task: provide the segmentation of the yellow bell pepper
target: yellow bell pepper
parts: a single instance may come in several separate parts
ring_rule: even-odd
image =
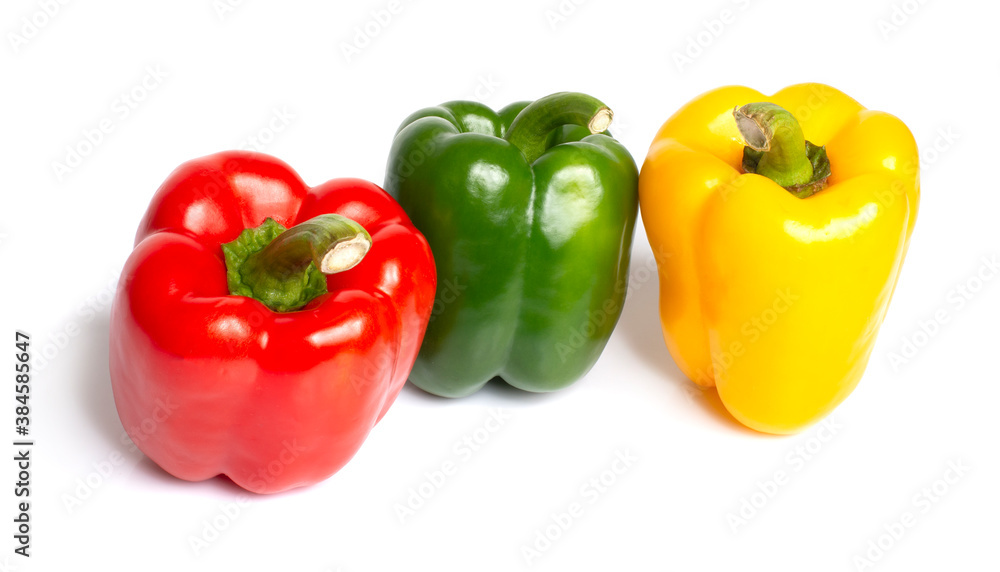
[[[916,218],[919,197],[918,152],[912,134],[897,117],[867,109],[843,93],[823,84],[798,84],[769,96],[745,87],[723,87],[696,98],[668,119],[656,135],[640,173],[640,213],[659,268],[661,319],[666,345],[683,373],[700,386],[715,386],[725,407],[738,421],[761,432],[791,434],[826,416],[850,394],[862,376],[896,283]]]

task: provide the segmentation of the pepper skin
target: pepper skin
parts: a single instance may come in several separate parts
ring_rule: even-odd
[[[137,446],[164,470],[181,479],[199,481],[224,473],[238,485],[255,493],[274,493],[319,482],[336,472],[352,457],[399,392],[415,359],[433,303],[435,273],[429,246],[392,198],[373,183],[355,179],[336,179],[311,189],[287,165],[268,155],[246,152],[225,152],[187,162],[174,171],[156,193],[137,232],[134,249],[122,272],[111,315],[110,372],[115,401],[123,426]],[[237,238],[244,229],[259,226],[269,217],[287,227],[328,212],[352,218],[371,234],[371,249],[354,268],[326,277],[327,291],[298,311],[278,313],[253,298],[228,294],[226,263],[221,245]]]
[[[529,103],[516,103],[496,112],[478,103],[459,100],[416,112],[403,122],[393,142],[386,175],[385,189],[397,199],[433,247],[439,280],[437,296],[427,334],[409,380],[419,387],[438,396],[459,397],[474,393],[495,376],[526,391],[545,392],[565,387],[586,374],[601,354],[620,315],[627,285],[630,250],[637,210],[637,167],[625,148],[604,132],[611,120],[611,111],[593,97],[563,92]]]
[[[724,87],[699,96],[672,116],[660,129],[651,146],[640,175],[640,200],[643,222],[659,268],[661,318],[666,345],[683,373],[701,386],[715,386],[722,401],[736,419],[757,431],[781,434],[794,433],[827,415],[850,394],[863,374],[898,277],[916,219],[919,195],[918,154],[912,134],[900,120],[883,112],[867,110],[850,97],[824,84],[801,84],[788,87],[769,97],[745,87]],[[799,198],[766,177],[741,171],[745,139],[736,124],[734,108],[765,100],[785,109],[797,119],[806,140],[826,148],[831,172],[826,188],[807,198]]]

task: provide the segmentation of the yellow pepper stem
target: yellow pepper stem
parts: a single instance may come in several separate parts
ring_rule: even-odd
[[[825,187],[825,181],[831,172],[825,149],[806,141],[802,130],[794,116],[784,108],[769,102],[755,102],[735,108],[733,113],[737,126],[746,145],[744,149],[743,167],[746,172],[759,174],[768,178],[800,198],[806,198]]]

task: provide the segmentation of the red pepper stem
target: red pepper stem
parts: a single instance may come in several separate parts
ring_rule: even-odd
[[[371,247],[371,238],[367,231],[357,222],[337,214],[323,214],[285,230],[270,218],[258,228],[245,230],[237,240],[223,245],[227,266],[227,277],[231,294],[253,297],[276,312],[294,311],[301,308],[311,300],[327,292],[325,274],[332,274],[348,270],[361,262]]]
[[[278,235],[269,245],[249,259],[259,272],[267,272],[285,277],[290,273],[304,270],[312,261],[324,274],[333,274],[353,268],[361,261],[371,247],[371,237],[357,222],[337,214],[324,214],[296,225]]]
[[[613,116],[611,109],[595,98],[581,93],[569,92],[561,92],[541,98],[524,108],[516,117],[504,135],[506,140],[520,149],[529,163],[533,163],[545,152],[548,136],[555,129],[566,124],[585,126],[593,133],[604,132],[612,122]]]
[[[768,102],[756,102],[734,109],[733,113],[739,130],[747,147],[762,153],[755,173],[769,178],[781,186],[787,188],[807,184],[813,179],[813,166],[807,154],[806,143],[802,129],[793,115],[782,107]]]

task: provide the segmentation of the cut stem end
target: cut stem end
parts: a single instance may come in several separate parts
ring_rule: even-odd
[[[613,113],[611,109],[605,106],[598,110],[597,112],[588,124],[588,128],[592,134],[601,133],[607,130],[610,126],[613,120]]]
[[[371,247],[371,241],[367,234],[359,234],[352,238],[335,244],[322,258],[318,268],[325,274],[334,274],[348,270],[360,263]]]
[[[815,145],[805,140],[801,127],[793,115],[784,108],[769,102],[756,102],[733,108],[733,114],[737,128],[744,143],[743,168],[745,172],[758,174],[767,177],[799,198],[805,198],[824,188],[826,179],[830,174],[829,161],[824,147]]]

